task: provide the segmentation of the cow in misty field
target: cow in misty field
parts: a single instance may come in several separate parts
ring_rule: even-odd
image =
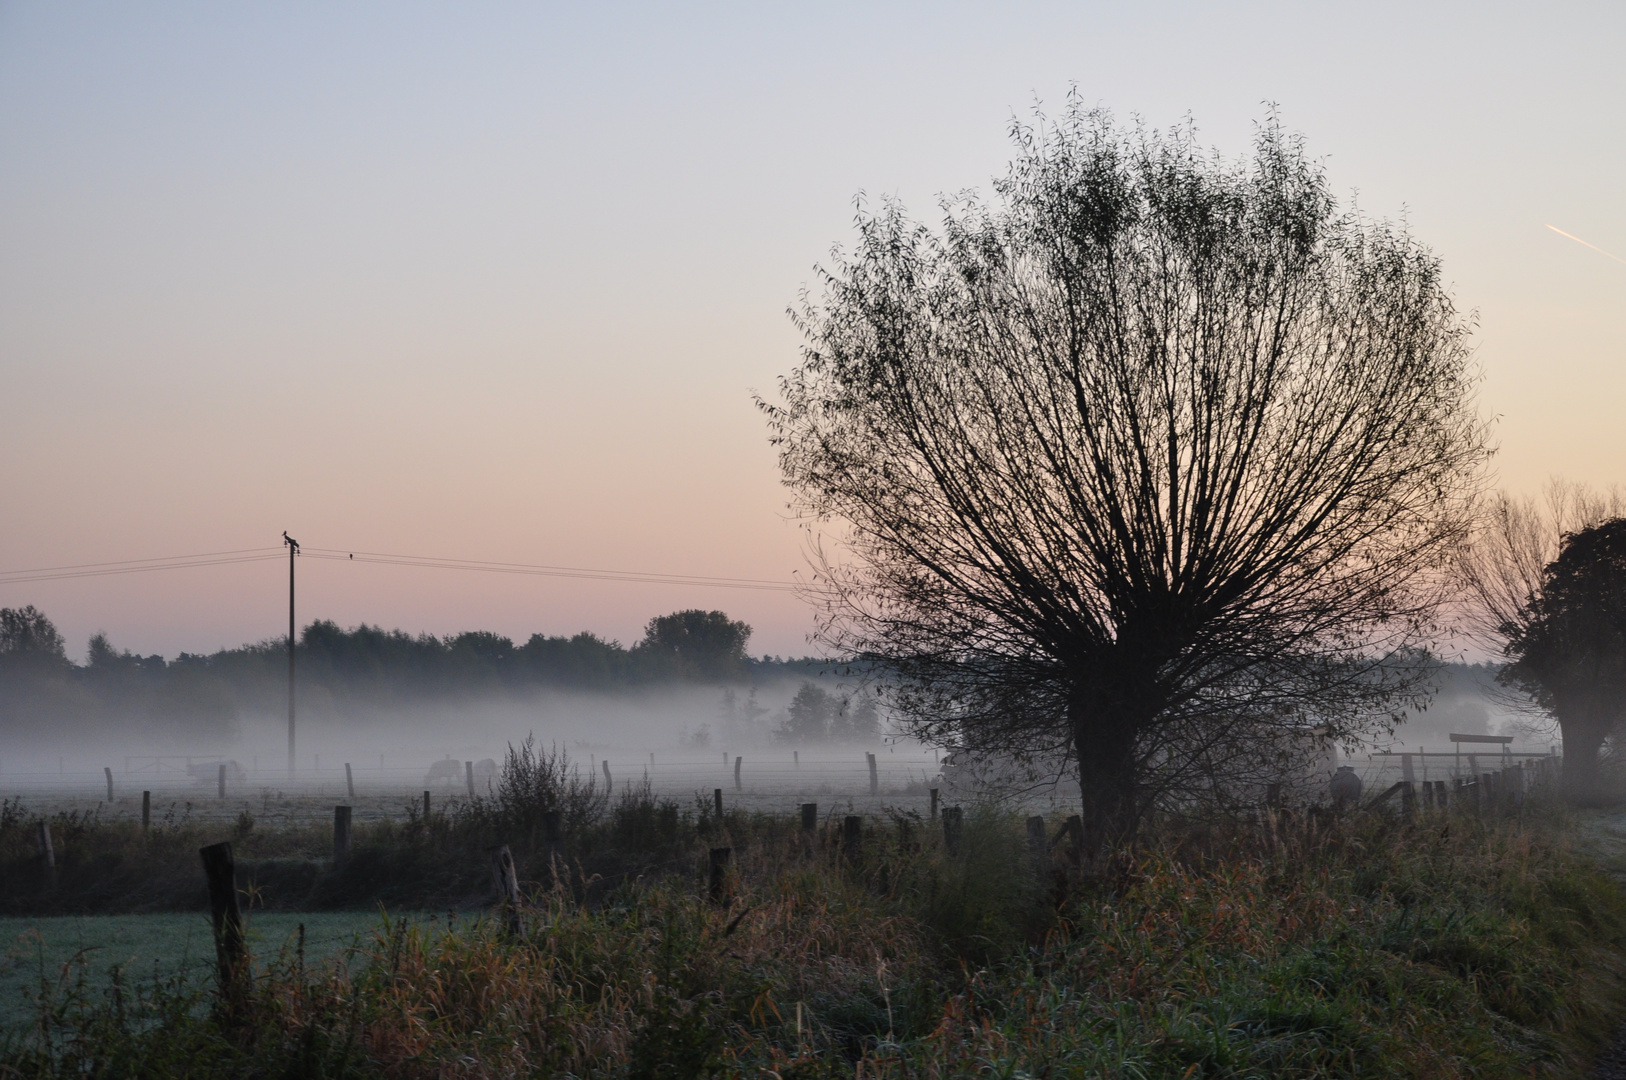
[[[247,782],[247,773],[239,763],[234,760],[215,760],[206,762],[188,763],[186,767],[187,774],[198,784],[218,784],[221,766],[225,767],[227,785],[238,786]]]
[[[454,786],[463,784],[466,780],[468,765],[449,757],[431,764],[425,779],[426,786]],[[488,790],[498,774],[498,766],[494,759],[486,758],[472,763],[472,776],[476,791]]]
[[[456,761],[449,756],[442,760],[432,763],[425,778],[426,785],[433,787],[437,785],[446,786],[462,783],[464,779],[464,764],[460,761]]]

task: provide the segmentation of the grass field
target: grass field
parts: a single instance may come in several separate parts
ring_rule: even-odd
[[[214,953],[211,926],[206,914],[170,914],[0,918],[0,1029],[14,1031],[32,1024],[42,987],[57,997],[75,989],[81,972],[84,976],[83,991],[97,997],[111,984],[111,970],[118,965],[126,980],[177,980],[189,987],[203,986],[213,975]],[[254,912],[249,923],[251,947],[256,953],[272,954],[295,937],[300,923],[305,927],[307,954],[314,959],[339,955],[347,946],[364,943],[379,922],[377,914],[354,912]]]
[[[1043,825],[1056,844],[1033,846],[1022,813],[972,806],[952,838],[928,815],[895,806],[861,811],[849,833],[836,800],[821,800],[819,827],[807,833],[798,816],[629,784],[608,800],[558,757],[525,747],[490,795],[357,824],[349,860],[334,864],[328,822],[171,819],[153,825],[67,810],[50,818],[61,840],[52,870],[34,852],[35,816],[15,800],[0,805],[0,903],[6,904],[0,1077],[268,1077],[731,1076],[821,1076],[1410,1077],[1584,1076],[1626,1016],[1626,893],[1608,872],[1626,845],[1626,821],[1568,811],[1540,791],[1457,795],[1449,807],[1398,802],[1360,809],[1154,816],[1133,844],[1087,863],[1053,812]],[[229,835],[253,906],[252,976],[215,995],[198,847]],[[494,917],[490,851],[510,847],[526,899],[516,921]],[[709,876],[710,852],[728,850],[726,872]],[[386,923],[378,906],[423,914]]]
[[[642,823],[622,805],[601,836],[665,838],[690,854],[598,892],[535,890],[518,932],[490,918],[420,916],[370,934],[376,914],[256,916],[255,979],[228,1005],[205,993],[209,939],[202,916],[7,921],[36,959],[8,975],[18,995],[68,963],[81,945],[98,947],[80,988],[0,1055],[4,1075],[190,1077],[798,1076],[1365,1077],[1583,1077],[1626,1013],[1626,895],[1576,843],[1599,833],[1558,808],[1312,816],[1230,823],[1161,822],[1106,875],[1083,881],[1035,864],[1020,817],[981,810],[968,818],[958,852],[908,818],[867,823],[857,852],[831,832],[809,839],[792,820],[761,815],[663,821],[658,804]],[[113,962],[180,974],[169,990],[108,992]],[[704,853],[720,839],[735,852],[722,895],[707,895]],[[281,947],[298,921],[308,927],[305,957]]]

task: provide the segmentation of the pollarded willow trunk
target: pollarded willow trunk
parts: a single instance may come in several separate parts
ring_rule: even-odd
[[[1069,706],[1074,752],[1079,768],[1083,829],[1082,846],[1085,859],[1092,860],[1131,839],[1137,829],[1140,814],[1138,774],[1135,748],[1139,717],[1099,695],[1078,695]]]

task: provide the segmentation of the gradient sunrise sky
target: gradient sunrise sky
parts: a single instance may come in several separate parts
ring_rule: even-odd
[[[1443,258],[1460,305],[1477,311],[1484,408],[1498,420],[1498,482],[1532,492],[1552,473],[1600,485],[1626,480],[1626,266],[1548,229],[1548,224],[1626,257],[1626,4],[1409,3],[675,4],[0,4],[0,570],[275,545],[283,528],[313,547],[788,580],[804,557],[751,396],[795,363],[799,338],[783,312],[830,245],[849,238],[855,194],[894,194],[929,218],[938,192],[981,187],[1009,161],[1008,124],[1077,86],[1083,99],[1164,127],[1192,114],[1207,142],[1241,155],[1268,101],[1327,163],[1336,188],[1374,216],[1402,216]],[[303,560],[300,621],[320,617],[443,633],[473,628],[637,638],[650,615],[688,606],[720,607],[756,626],[753,652],[804,654],[810,615],[791,594],[471,574]],[[211,650],[283,632],[286,568],[272,563],[0,587],[0,607],[35,603],[61,626],[76,657],[95,629],[142,653]]]

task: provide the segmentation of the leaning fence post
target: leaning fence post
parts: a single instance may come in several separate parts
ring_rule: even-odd
[[[111,767],[104,767],[104,773],[106,781],[107,795],[107,803],[112,804],[114,800],[114,787]]]
[[[209,894],[217,956],[217,969],[222,995],[230,1009],[238,1004],[250,978],[244,926],[235,885],[235,865],[230,843],[222,842],[200,849]]]
[[[347,790],[347,797],[353,800],[355,797],[355,792],[353,780],[352,768],[350,763],[346,762],[344,766]]]
[[[54,850],[49,823],[43,817],[39,822],[37,828],[37,842],[41,858],[44,875],[48,883],[54,880],[55,874],[55,865]]]
[[[726,847],[709,849],[709,868],[708,897],[713,904],[723,904],[727,896],[727,874],[732,848]]]
[[[143,832],[150,830],[151,806],[151,790],[144,790],[142,793],[142,804],[141,819]]]
[[[869,776],[869,793],[873,796],[878,794],[878,776],[876,755],[872,753],[866,752],[866,758]]]
[[[734,763],[734,787],[737,792],[742,791],[742,782],[741,773],[743,757],[736,755]]]
[[[600,762],[604,774],[606,786],[606,795],[612,794],[613,789],[613,783],[610,769],[607,758]]]
[[[960,852],[962,834],[963,812],[961,807],[956,806],[945,808],[942,813],[945,848],[950,855],[956,855]]]
[[[334,807],[333,861],[335,869],[342,867],[347,864],[350,854],[352,808],[347,805],[339,805]]]
[[[521,900],[516,870],[508,845],[502,845],[490,849],[494,888],[503,911],[505,929],[512,935],[521,935],[524,929],[520,906]]]

